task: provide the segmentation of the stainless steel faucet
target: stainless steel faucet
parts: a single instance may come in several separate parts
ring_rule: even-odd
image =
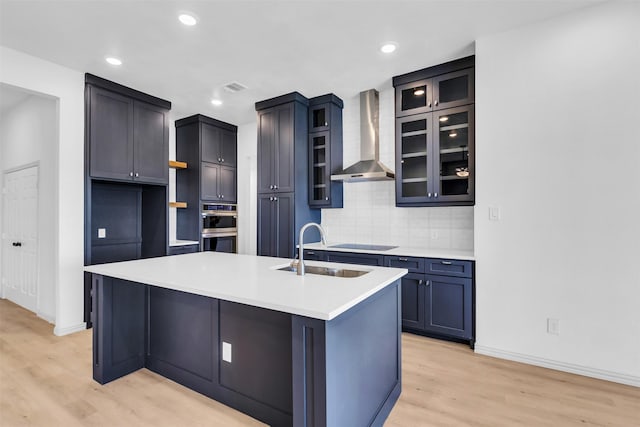
[[[297,275],[301,275],[301,276],[305,274],[305,269],[303,257],[304,252],[303,247],[304,233],[308,228],[312,227],[316,227],[319,231],[321,236],[321,240],[322,244],[326,246],[325,233],[323,228],[318,223],[311,222],[302,226],[299,233],[299,237],[298,256],[299,260],[297,266]]]

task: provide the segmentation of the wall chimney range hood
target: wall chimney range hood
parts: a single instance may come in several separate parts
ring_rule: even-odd
[[[392,180],[395,176],[393,172],[379,161],[379,93],[374,88],[360,93],[360,146],[361,150],[360,161],[331,176],[331,180],[336,181],[352,182],[386,180]]]

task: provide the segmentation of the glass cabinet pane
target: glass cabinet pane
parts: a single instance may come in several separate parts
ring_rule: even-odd
[[[434,108],[439,109],[448,108],[456,106],[468,104],[474,101],[473,91],[474,79],[473,69],[468,69],[439,76],[434,78]]]
[[[463,111],[451,114],[443,114],[438,116],[439,138],[439,164],[440,196],[455,195],[464,195],[469,194],[469,111]]]
[[[427,193],[429,171],[428,162],[429,160],[428,149],[430,138],[429,122],[425,114],[411,121],[405,119],[400,123],[400,142],[401,160],[400,165],[402,197],[425,197]]]
[[[310,175],[311,181],[311,197],[313,201],[328,201],[328,180],[329,179],[327,161],[328,151],[327,142],[328,134],[326,131],[312,136],[310,136],[310,153],[312,161]]]
[[[403,85],[396,88],[396,117],[426,112],[431,109],[432,89],[432,84],[430,79],[427,79]]]

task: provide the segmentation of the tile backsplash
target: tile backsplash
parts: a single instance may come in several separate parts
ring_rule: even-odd
[[[372,182],[344,183],[344,207],[340,209],[322,209],[322,225],[326,230],[329,243],[347,242],[352,243],[382,244],[437,249],[473,250],[473,207],[431,207],[399,208],[395,207],[395,181],[372,181]]]

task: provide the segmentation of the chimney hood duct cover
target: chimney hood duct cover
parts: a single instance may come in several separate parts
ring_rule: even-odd
[[[392,180],[395,176],[393,172],[379,161],[379,93],[374,88],[360,93],[360,139],[361,152],[360,161],[331,176],[331,180],[335,181],[354,182],[363,181]]]

